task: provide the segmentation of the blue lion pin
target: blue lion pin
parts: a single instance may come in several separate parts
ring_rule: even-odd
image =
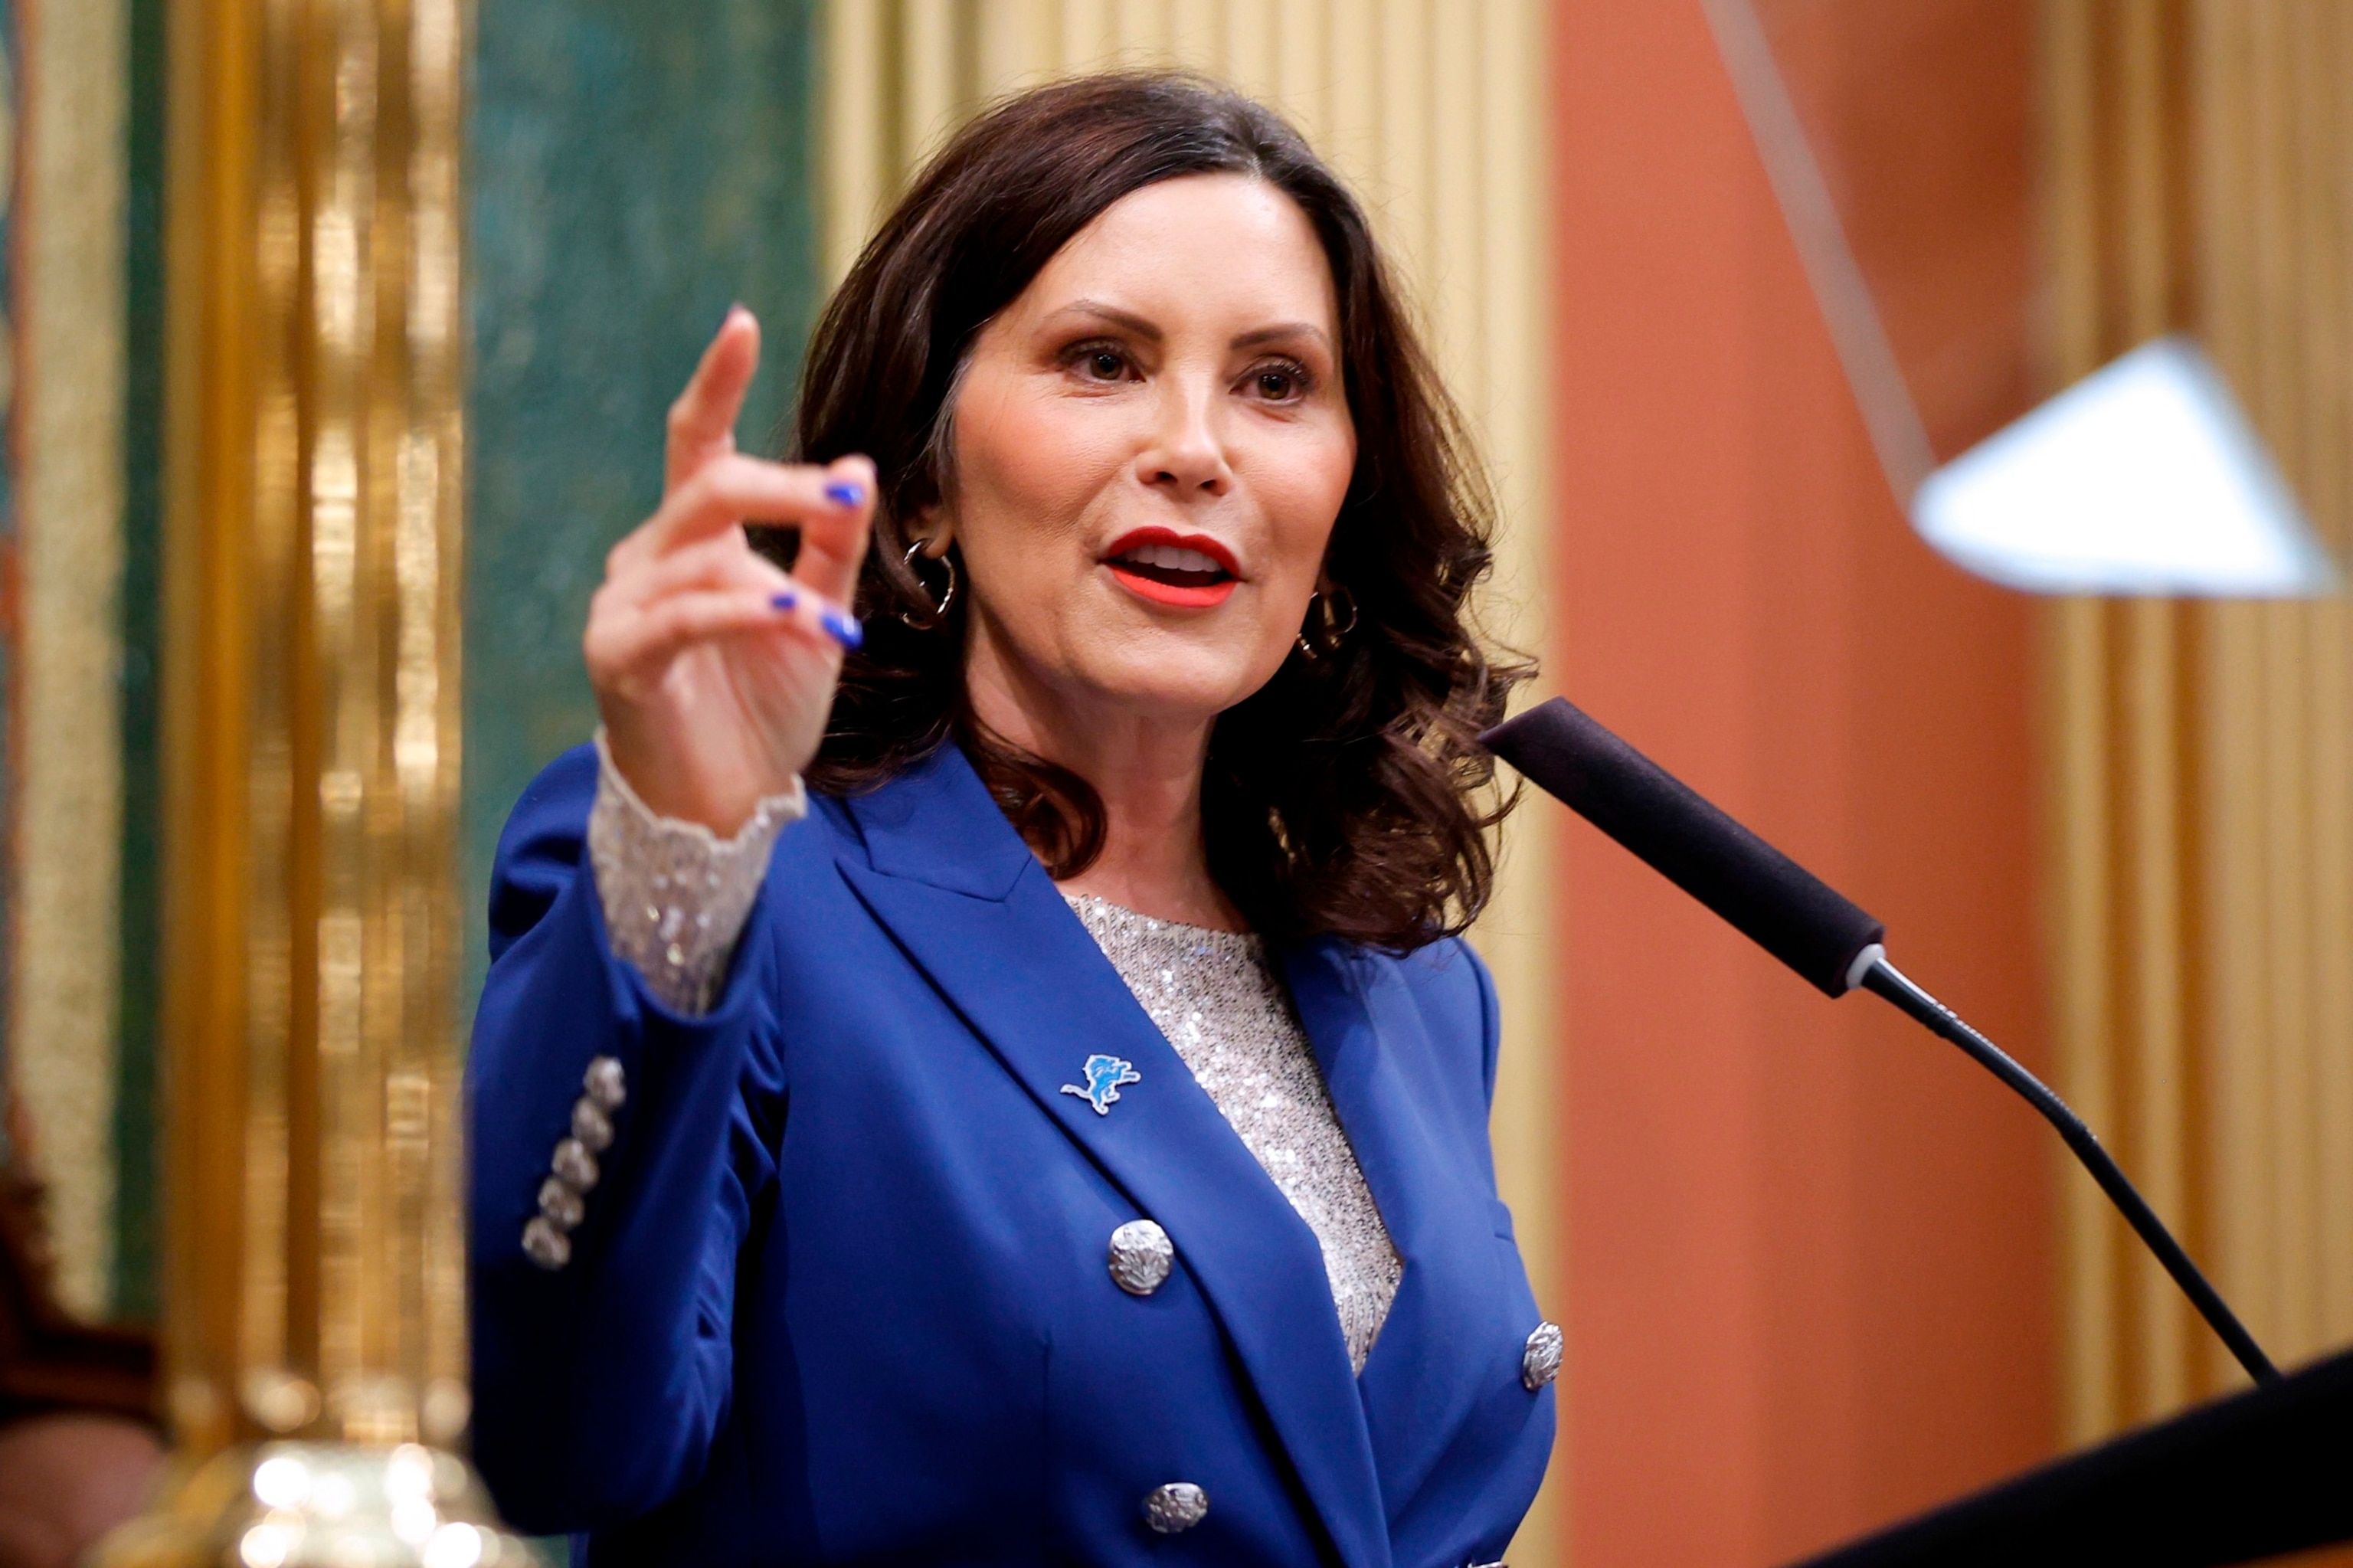
[[[1109,1107],[1121,1098],[1120,1087],[1142,1081],[1130,1062],[1113,1055],[1098,1054],[1088,1057],[1084,1065],[1085,1086],[1067,1084],[1060,1086],[1060,1093],[1084,1097],[1099,1116],[1107,1115]]]

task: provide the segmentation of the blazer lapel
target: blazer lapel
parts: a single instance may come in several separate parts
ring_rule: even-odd
[[[1140,1210],[1163,1225],[1221,1322],[1298,1476],[1345,1563],[1386,1568],[1390,1554],[1370,1440],[1314,1238],[1166,1043],[957,751],[948,747],[881,790],[845,802],[865,842],[864,863],[846,853],[839,862],[849,884],[1018,1081]],[[1135,1076],[1101,1113],[1084,1093],[1090,1056],[1126,1061]]]
[[[1384,1496],[1393,1512],[1412,1499],[1440,1459],[1466,1407],[1483,1391],[1462,1374],[1464,1353],[1483,1360],[1482,1346],[1460,1342],[1484,1323],[1493,1303],[1479,1294],[1498,1284],[1495,1205],[1472,1153],[1442,1127],[1431,1087],[1416,1088],[1409,1066],[1433,1059],[1417,1013],[1368,990],[1341,944],[1327,940],[1308,944],[1285,955],[1286,979],[1343,1127],[1404,1267],[1399,1288],[1359,1382]]]

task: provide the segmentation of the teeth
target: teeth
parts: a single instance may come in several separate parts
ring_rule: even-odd
[[[1222,573],[1223,569],[1215,559],[1204,552],[1165,544],[1153,544],[1137,547],[1123,554],[1121,559],[1166,570],[1198,573]]]

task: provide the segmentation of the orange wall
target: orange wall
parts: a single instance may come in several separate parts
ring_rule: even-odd
[[[1694,0],[1562,0],[1556,15],[1559,564],[1556,676],[1573,698],[1888,921],[1894,959],[2037,1068],[2045,1065],[2032,878],[2029,607],[1946,567],[1908,533],[1881,479]],[[2053,1154],[2042,1125],[1978,1069],[1869,997],[1825,1001],[1579,822],[1564,833],[1568,1531],[1577,1568],[1776,1563],[2036,1461],[2054,1442]]]

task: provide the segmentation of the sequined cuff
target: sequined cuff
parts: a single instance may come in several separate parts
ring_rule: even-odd
[[[704,825],[658,816],[640,799],[615,765],[601,727],[595,737],[599,759],[598,783],[586,832],[589,855],[614,952],[638,968],[650,991],[669,1007],[689,1015],[710,1012],[723,986],[728,966],[766,871],[776,835],[784,826],[807,815],[807,795],[797,777],[789,790],[760,800],[750,820],[725,841]]]

